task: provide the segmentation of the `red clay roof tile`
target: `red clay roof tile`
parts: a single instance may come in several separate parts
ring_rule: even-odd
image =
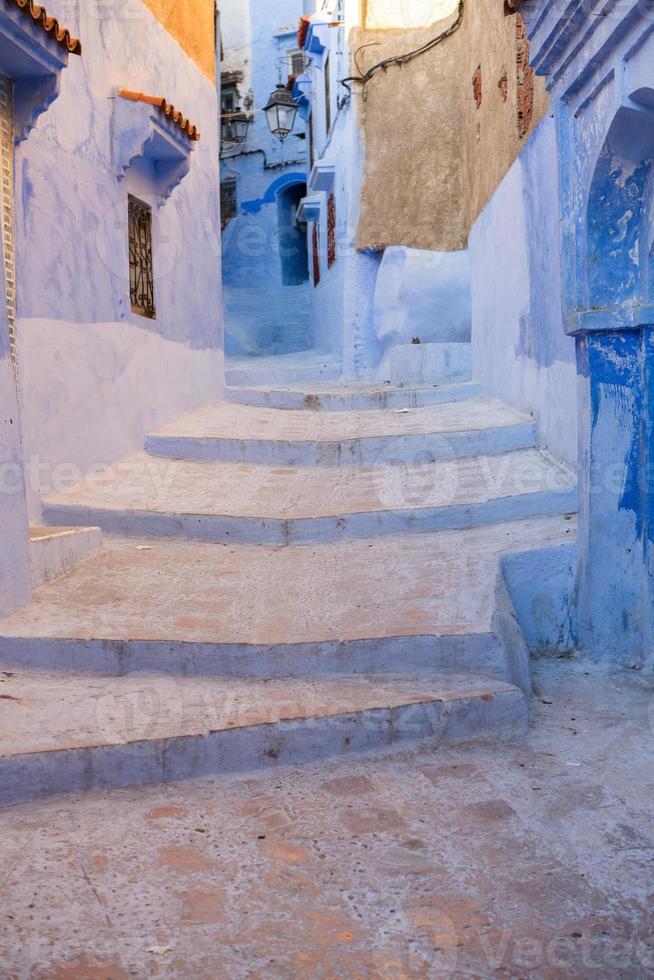
[[[311,15],[303,15],[300,19],[299,23],[297,43],[299,48],[303,49],[309,30],[311,19]]]
[[[136,92],[121,88],[118,93],[119,96],[128,100],[140,102],[158,107],[160,112],[175,123],[185,134],[190,141],[199,141],[201,137],[197,127],[186,117],[164,98],[155,96],[150,96],[143,93]]]
[[[61,26],[57,18],[49,16],[43,6],[31,0],[5,0],[6,3],[12,4],[20,9],[24,14],[32,19],[36,25],[43,29],[48,36],[70,53],[80,55],[82,54],[82,45],[80,40],[72,35],[68,29]]]

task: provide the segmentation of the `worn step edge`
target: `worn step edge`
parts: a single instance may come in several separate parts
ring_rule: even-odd
[[[327,358],[323,361],[307,361],[294,364],[290,362],[290,357],[286,363],[277,365],[273,363],[274,355],[263,358],[265,364],[257,363],[258,358],[252,358],[252,365],[240,363],[233,365],[227,360],[225,378],[228,386],[245,386],[265,383],[268,378],[273,379],[275,384],[294,383],[310,383],[325,380],[339,380],[342,375],[342,365],[340,361],[331,360]]]
[[[98,525],[88,526],[88,522],[75,520],[70,523],[78,527],[47,527],[30,528],[29,552],[32,587],[37,588],[66,574],[81,561],[99,552],[102,547],[102,530]],[[52,522],[60,525],[64,522]]]
[[[95,524],[108,534],[157,537],[181,537],[191,540],[250,543],[273,545],[334,541],[344,538],[357,538],[408,532],[413,533],[468,528],[511,520],[551,516],[576,512],[578,504],[577,489],[572,488],[555,491],[547,490],[496,498],[478,503],[382,510],[352,514],[346,513],[314,518],[276,518],[227,515],[192,514],[143,510],[119,510],[44,502],[44,519],[51,524]]]
[[[171,639],[91,639],[0,635],[0,661],[6,664],[53,671],[73,671],[118,676],[138,671],[170,675],[272,678],[289,677],[309,677],[338,674],[391,673],[443,669],[480,673],[496,680],[512,682],[511,672],[502,651],[490,629],[484,633],[402,636],[349,640],[332,640],[294,644],[209,643]]]
[[[146,438],[146,450],[153,455],[177,459],[237,461],[248,463],[264,463],[282,466],[333,465],[338,466],[413,463],[421,455],[427,453],[429,461],[484,455],[493,455],[517,450],[534,448],[536,444],[536,427],[533,421],[479,430],[462,430],[445,434],[440,432],[368,437],[333,442],[270,440],[263,439],[243,440],[214,437],[203,437],[149,434]],[[392,448],[392,459],[385,459]]]
[[[527,728],[528,708],[524,695],[516,687],[494,695],[461,697],[456,700],[435,700],[344,714],[262,724],[195,735],[162,738],[87,748],[46,751],[0,758],[0,806],[31,801],[54,795],[171,782],[191,778],[225,775],[269,768],[281,765],[310,763],[339,755],[378,751],[413,742],[431,740],[437,744],[475,738],[522,735]]]
[[[330,390],[259,387],[228,387],[225,396],[228,401],[252,407],[294,411],[358,411],[405,408],[417,408],[447,402],[460,401],[483,395],[485,391],[479,384],[464,384],[398,388],[390,386],[366,391],[348,390],[346,386],[340,391]]]

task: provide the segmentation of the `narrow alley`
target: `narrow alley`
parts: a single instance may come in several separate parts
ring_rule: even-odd
[[[0,4],[0,858],[0,980],[239,980],[644,979],[654,975],[652,764],[654,713],[654,180],[654,30],[642,0],[111,0],[4,0]]]

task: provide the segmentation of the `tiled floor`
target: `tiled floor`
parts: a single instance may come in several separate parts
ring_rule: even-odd
[[[654,975],[653,885],[654,831],[652,826],[654,683],[634,671],[611,675],[595,667],[558,662],[538,665],[532,729],[527,741],[448,747],[424,746],[415,752],[370,758],[357,758],[229,780],[197,781],[155,790],[126,791],[13,808],[0,812],[0,969],[3,979],[58,980],[141,977],[199,978],[438,978],[645,978]]]

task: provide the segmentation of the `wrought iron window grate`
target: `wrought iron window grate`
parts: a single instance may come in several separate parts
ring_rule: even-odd
[[[133,312],[152,319],[156,318],[156,310],[154,290],[153,251],[152,238],[152,212],[150,207],[131,195],[128,201],[129,251],[130,275],[130,297]]]
[[[304,51],[297,49],[291,49],[288,54],[289,73],[294,76],[301,76],[306,70],[309,63]]]
[[[236,217],[238,209],[237,192],[237,179],[229,177],[222,181],[220,186],[221,198],[221,217],[223,230],[229,221]]]

